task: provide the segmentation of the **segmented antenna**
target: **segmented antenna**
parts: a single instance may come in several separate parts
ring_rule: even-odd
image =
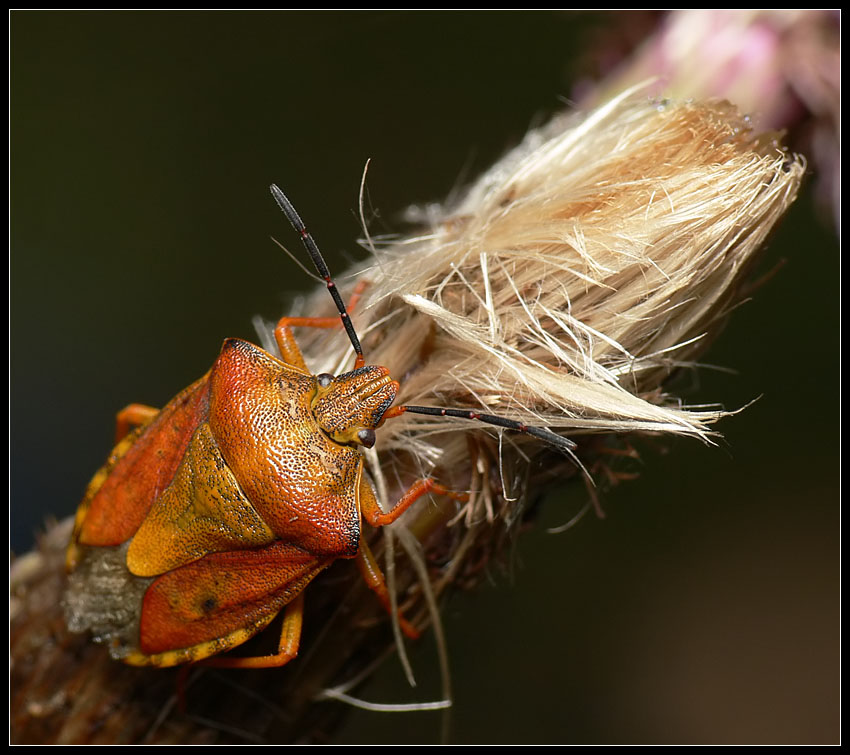
[[[469,410],[406,405],[402,405],[389,408],[382,417],[387,419],[407,413],[435,416],[445,416],[478,421],[536,437],[570,455],[577,446],[574,442],[547,429],[533,426],[498,416]],[[273,184],[270,188],[273,197],[299,235],[319,274],[323,278],[334,301],[347,334],[357,356],[357,365],[365,362],[360,342],[345,306],[316,243],[290,201],[278,186]]]
[[[574,442],[547,429],[528,425],[517,421],[498,416],[469,410],[408,405],[401,405],[391,408],[383,415],[386,419],[405,413],[409,413],[433,416],[444,416],[479,421],[536,437],[565,452],[569,453],[577,447]]]
[[[342,322],[359,362],[362,363],[364,359],[361,345],[345,306],[324,259],[315,241],[298,214],[291,202],[277,185],[272,184],[270,188],[273,197],[293,227],[300,236],[305,248],[318,272],[324,280],[338,310]]]

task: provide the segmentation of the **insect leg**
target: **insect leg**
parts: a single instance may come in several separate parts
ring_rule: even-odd
[[[372,526],[384,526],[393,522],[410,506],[421,497],[429,492],[449,497],[459,501],[466,502],[470,499],[468,494],[449,490],[431,478],[425,478],[417,481],[407,490],[389,512],[384,513],[377,504],[377,500],[373,497],[361,496],[362,514]]]
[[[117,443],[122,439],[134,428],[150,422],[159,413],[158,409],[142,404],[130,404],[120,411],[116,416],[115,441]]]
[[[375,593],[384,607],[388,614],[392,614],[392,607],[389,593],[382,572],[365,540],[361,540],[356,559],[357,565],[361,575],[369,588]],[[404,634],[412,639],[418,639],[420,633],[402,616],[400,610],[398,613],[399,625]]]
[[[247,657],[217,656],[205,659],[201,663],[210,666],[232,668],[267,668],[283,666],[296,657],[299,649],[303,620],[304,597],[302,591],[287,605],[285,609],[278,651],[276,655]]]
[[[303,356],[291,330],[292,327],[310,327],[327,329],[338,327],[342,323],[339,317],[282,317],[275,328],[275,336],[282,358],[287,363],[308,372]],[[346,309],[349,314],[356,306],[369,282],[362,278],[356,285]],[[359,353],[354,364],[355,369],[362,367],[365,361]]]

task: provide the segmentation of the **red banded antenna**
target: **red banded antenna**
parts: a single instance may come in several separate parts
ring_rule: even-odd
[[[359,364],[364,363],[362,348],[344,303],[334,282],[331,277],[326,263],[315,241],[290,201],[278,186],[273,184],[270,188],[273,197],[293,227],[299,235],[319,274],[324,280],[338,310],[342,322],[356,355]]]

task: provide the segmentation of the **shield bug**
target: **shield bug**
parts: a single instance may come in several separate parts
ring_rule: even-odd
[[[340,317],[283,317],[275,329],[279,358],[244,340],[227,338],[210,371],[159,410],[131,404],[116,417],[116,445],[104,466],[95,474],[78,509],[66,559],[69,579],[65,611],[71,631],[91,631],[96,640],[107,643],[113,656],[131,665],[169,666],[196,661],[231,667],[267,667],[284,665],[298,653],[305,587],[337,558],[354,559],[365,581],[389,611],[391,602],[383,576],[361,533],[362,519],[377,528],[391,523],[427,492],[467,500],[467,493],[450,491],[430,477],[416,482],[389,511],[383,512],[366,472],[360,448],[373,446],[381,423],[406,412],[474,420],[535,436],[568,452],[575,444],[550,431],[471,410],[393,404],[399,387],[385,367],[366,364],[356,331],[314,239],[283,192],[274,185],[271,193],[300,237],[336,305]],[[340,375],[311,374],[294,337],[293,327],[337,328],[342,322],[355,353],[353,369]],[[277,654],[249,657],[220,656],[262,630],[282,610],[284,614]],[[399,615],[401,630],[415,638],[417,630]]]

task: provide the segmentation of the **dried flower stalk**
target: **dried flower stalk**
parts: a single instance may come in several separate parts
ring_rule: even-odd
[[[664,381],[673,371],[693,363],[743,295],[753,261],[764,238],[795,197],[804,171],[803,160],[783,153],[773,135],[753,136],[746,120],[728,103],[651,103],[632,90],[582,118],[565,116],[534,132],[450,206],[423,208],[428,232],[406,239],[368,239],[373,258],[341,282],[365,277],[371,284],[354,318],[369,362],[386,365],[402,384],[399,402],[477,408],[569,435],[579,443],[574,459],[553,451],[532,438],[466,421],[404,416],[386,422],[368,462],[382,499],[389,506],[415,478],[431,474],[450,487],[473,491],[466,507],[447,500],[423,501],[387,530],[384,545],[389,577],[408,616],[423,626],[436,617],[436,598],[449,585],[474,583],[483,564],[508,541],[526,498],[554,480],[583,479],[604,459],[606,438],[637,433],[684,435],[711,442],[712,424],[726,414],[721,408],[688,407],[665,392]],[[13,573],[12,650],[12,739],[22,742],[317,741],[339,716],[341,707],[316,703],[331,687],[364,674],[388,645],[387,618],[348,562],[338,562],[308,588],[306,627],[299,659],[277,672],[223,672],[200,668],[188,679],[188,718],[176,712],[175,699],[151,705],[151,691],[174,683],[174,671],[128,668],[106,660],[106,651],[64,631],[57,600],[62,536],[52,536]],[[312,370],[336,372],[350,365],[350,346],[342,333],[303,331],[298,337]],[[311,314],[333,313],[326,292],[318,291],[304,307]],[[534,462],[548,454],[545,472]],[[398,554],[396,534],[406,554]]]

